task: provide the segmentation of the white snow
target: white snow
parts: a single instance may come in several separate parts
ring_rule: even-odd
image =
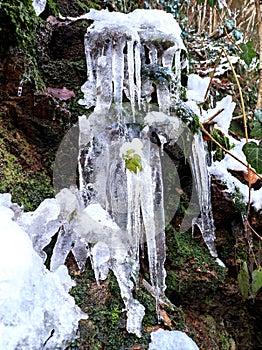
[[[221,100],[217,102],[215,108],[206,110],[200,110],[198,103],[202,102],[210,79],[208,78],[202,78],[195,74],[190,74],[188,81],[187,93],[188,101],[185,103],[198,115],[200,122],[204,123],[207,121],[219,111],[222,110],[211,122],[215,124],[215,128],[221,131],[224,135],[228,137],[231,143],[236,145],[230,151],[233,155],[246,164],[248,163],[242,149],[243,146],[247,140],[238,140],[230,136],[228,133],[236,103],[232,101],[232,96],[228,95]],[[249,197],[249,191],[248,186],[244,184],[231,174],[228,170],[232,170],[247,173],[247,167],[228,154],[225,154],[224,158],[219,162],[217,161],[213,162],[209,169],[209,173],[216,176],[227,185],[228,192],[235,194],[237,190],[243,196],[243,203],[248,203]],[[258,190],[251,189],[251,204],[256,210],[260,210],[262,207],[262,187]],[[235,58],[231,63],[236,63],[237,59]],[[259,142],[256,140],[250,140],[249,141]]]
[[[180,331],[171,331],[160,329],[156,331],[151,333],[151,342],[149,345],[149,350],[197,350],[199,349],[195,342],[185,333]]]
[[[42,349],[45,342],[47,343],[44,348],[49,350],[65,348],[68,343],[76,337],[79,319],[88,317],[75,305],[74,299],[67,293],[73,284],[65,266],[60,266],[56,272],[51,272],[46,269],[41,258],[34,250],[28,234],[15,222],[10,195],[0,193],[0,232],[1,236],[0,257],[0,348],[7,350],[19,349],[24,350],[30,349],[35,350]]]
[[[35,10],[37,16],[38,16],[45,10],[46,4],[46,0],[33,0],[33,6]]]
[[[223,109],[223,111],[216,116],[211,122],[216,123],[216,128],[220,130],[221,130],[224,135],[228,135],[228,129],[229,129],[236,103],[232,101],[232,95],[228,95],[216,103],[216,107],[214,109],[210,109],[204,114],[202,119],[207,120],[214,115],[220,110]]]
[[[190,100],[198,102],[204,102],[204,97],[210,82],[210,78],[209,77],[201,78],[199,75],[195,74],[190,74],[188,75],[187,92],[187,98]]]

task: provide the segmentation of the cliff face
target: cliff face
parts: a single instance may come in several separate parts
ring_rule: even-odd
[[[8,11],[0,7],[0,57],[0,188],[0,192],[11,192],[13,199],[29,210],[33,209],[45,198],[53,195],[52,182],[52,166],[57,149],[64,135],[77,120],[78,116],[86,112],[77,102],[82,96],[80,87],[86,80],[86,66],[84,48],[84,35],[90,23],[86,20],[73,22],[56,18],[49,2],[34,33],[36,49],[32,58],[32,52],[21,51],[16,29],[21,27],[15,24]],[[253,299],[243,300],[238,290],[237,275],[240,267],[239,260],[249,260],[250,248],[244,234],[240,210],[217,180],[212,180],[212,198],[217,238],[216,242],[219,255],[227,267],[223,273],[215,268],[207,258],[206,249],[200,236],[196,235],[194,239],[189,235],[175,237],[172,229],[167,235],[167,260],[168,282],[167,295],[174,304],[181,306],[182,314],[167,315],[165,328],[184,330],[193,336],[201,349],[232,349],[248,350],[262,348],[261,320],[262,308],[261,292]],[[132,336],[125,334],[126,340],[122,340],[125,318],[120,314],[121,306],[120,301],[111,302],[115,297],[117,288],[113,278],[97,287],[90,271],[83,275],[78,272],[73,257],[69,256],[67,261],[69,269],[77,281],[77,287],[73,292],[82,308],[94,317],[81,325],[81,342],[80,349],[95,349],[97,345],[104,349],[113,349],[114,340],[118,350],[126,341],[130,349],[143,349],[144,345]],[[78,1],[58,0],[57,5],[62,15],[75,16],[82,14],[90,6],[90,2],[82,2],[80,6]],[[262,227],[261,213],[253,212],[251,221],[258,233]],[[149,332],[158,324],[154,317],[146,319],[145,332]],[[152,300],[148,298],[148,311],[153,313]],[[108,335],[116,328],[115,335]],[[98,311],[94,311],[95,304]]]

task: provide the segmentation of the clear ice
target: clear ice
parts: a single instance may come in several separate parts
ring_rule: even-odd
[[[128,14],[92,10],[82,17],[94,20],[85,37],[85,50],[87,66],[87,82],[82,86],[83,98],[78,103],[94,109],[88,118],[84,115],[79,117],[78,187],[62,188],[55,198],[46,200],[33,213],[24,213],[17,207],[13,220],[29,235],[35,250],[44,262],[46,258],[46,248],[55,235],[56,239],[51,258],[50,265],[51,274],[60,270],[69,252],[72,251],[80,268],[84,268],[86,259],[90,257],[97,283],[107,278],[109,270],[113,270],[119,285],[127,316],[127,331],[141,336],[141,326],[145,311],[145,307],[134,298],[133,291],[138,285],[141,254],[147,253],[150,283],[156,302],[156,310],[159,316],[159,302],[166,289],[165,281],[166,273],[164,265],[166,252],[165,237],[166,218],[164,208],[164,186],[162,165],[165,154],[164,145],[176,143],[187,127],[172,111],[172,105],[180,101],[181,83],[180,76],[187,63],[182,59],[182,55],[186,50],[180,35],[181,31],[172,15],[158,10],[137,10]],[[214,228],[210,203],[210,189],[203,141],[200,134],[191,137],[192,149],[190,161],[199,201],[200,215],[193,223],[198,225],[205,241],[212,255],[216,257]],[[153,104],[155,96],[157,100],[157,106]]]
[[[81,87],[85,97],[78,102],[88,108],[95,107],[88,119],[84,116],[79,117],[79,188],[84,210],[76,225],[75,229],[82,241],[89,245],[91,259],[97,280],[106,278],[109,268],[113,271],[118,281],[127,312],[127,330],[139,336],[144,308],[131,294],[138,281],[140,255],[146,247],[149,267],[150,281],[156,301],[156,309],[158,314],[159,300],[166,290],[165,279],[165,219],[162,172],[161,165],[165,143],[175,143],[186,126],[174,113],[170,112],[172,105],[180,101],[181,85],[181,72],[187,63],[182,60],[182,54],[186,50],[180,35],[181,31],[172,15],[158,10],[137,10],[128,14],[92,10],[83,17],[94,20],[85,37],[85,47],[87,66],[87,82]],[[212,255],[216,257],[214,228],[211,209],[209,179],[201,134],[197,134],[192,140],[191,166],[200,205],[200,216],[193,221],[201,230],[204,240]],[[157,108],[152,107],[153,95],[157,96]],[[158,141],[152,142],[152,133],[156,134]]]

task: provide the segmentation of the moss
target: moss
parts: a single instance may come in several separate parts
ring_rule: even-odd
[[[178,293],[185,294],[197,295],[198,291],[205,289],[207,294],[215,291],[225,278],[225,269],[217,264],[214,258],[211,257],[209,251],[203,243],[201,238],[192,238],[191,233],[180,233],[170,229],[167,233],[167,260],[166,264],[167,274],[167,279],[166,283],[168,287],[167,292],[167,296],[172,300]]]
[[[58,6],[54,0],[47,0],[46,8],[47,6],[50,13],[51,14],[56,17],[59,17],[59,10]]]
[[[150,78],[150,80],[157,85],[170,82],[172,78],[172,72],[168,69],[160,66],[156,64],[144,64],[142,68],[142,79]]]
[[[22,0],[18,2],[15,0],[10,0],[10,1],[1,3],[1,9],[6,15],[14,25],[15,29],[15,35],[17,43],[20,53],[24,54],[25,58],[24,75],[21,80],[25,83],[28,81],[34,80],[38,90],[42,89],[44,85],[38,69],[36,58],[37,49],[36,32],[41,20],[36,14],[32,4],[32,0]],[[1,31],[1,24],[0,29]]]
[[[189,106],[187,106],[184,102],[180,101],[181,102],[176,103],[171,106],[171,112],[175,113],[177,117],[181,118],[181,119],[189,128],[193,134],[197,133],[199,131],[200,125],[198,116],[193,112]]]
[[[0,193],[9,192],[12,196],[12,201],[15,202],[24,207],[25,212],[35,210],[38,206],[45,198],[52,197],[54,193],[51,183],[51,179],[43,172],[37,171],[38,172],[27,171],[29,172],[24,171],[17,157],[8,152],[3,141],[0,138],[0,167],[2,166],[0,178]]]

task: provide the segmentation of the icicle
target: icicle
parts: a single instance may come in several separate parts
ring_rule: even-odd
[[[79,100],[78,103],[87,107],[85,108],[90,108],[96,104],[96,83],[93,71],[93,65],[94,63],[91,57],[90,46],[89,48],[88,39],[88,34],[85,40],[85,50],[87,66],[87,75],[88,79],[85,83],[81,88],[81,90],[84,94],[84,98]]]
[[[112,55],[108,54],[108,55],[99,57],[97,60],[97,75],[96,86],[97,96],[96,109],[98,110],[102,110],[109,109],[111,105],[112,99],[112,77],[111,64],[112,60],[108,58]]]
[[[149,55],[150,63],[153,64],[157,64],[158,62],[158,53],[156,48],[155,45],[153,45],[147,44],[148,49],[149,51]]]
[[[116,105],[116,110],[117,110],[119,114],[122,106],[122,94],[123,90],[124,70],[124,53],[123,53],[126,42],[123,38],[119,38],[118,37],[119,41],[114,43],[112,59],[112,64],[113,84],[114,102]]]
[[[213,257],[217,257],[217,254],[214,241],[215,241],[215,229],[213,220],[211,199],[210,176],[207,169],[206,152],[202,136],[199,132],[196,136],[195,134],[192,145],[192,153],[190,157],[191,167],[193,174],[199,200],[200,210],[200,217],[193,220],[193,229],[196,224],[200,230],[204,240],[210,252]]]
[[[158,146],[152,144],[148,139],[144,147],[144,153],[147,161],[144,165],[143,176],[143,190],[141,194],[141,207],[146,238],[148,254],[150,275],[151,284],[154,290],[156,301],[157,314],[159,311],[159,298],[164,292],[166,287],[165,282],[165,278],[166,274],[164,266],[165,258],[165,222],[164,215],[163,192],[163,188],[161,172],[161,165]]]
[[[176,48],[174,47],[176,46],[173,46],[165,50],[162,56],[162,66],[165,68],[169,69],[171,71]],[[181,64],[180,61],[179,64]]]
[[[128,71],[129,87],[129,91],[131,106],[133,115],[134,117],[135,111],[135,91],[134,72],[134,46],[133,40],[131,40],[127,42],[127,53]]]
[[[136,42],[135,45],[135,70],[136,88],[138,105],[139,111],[141,108],[141,67],[140,48],[140,42]]]

